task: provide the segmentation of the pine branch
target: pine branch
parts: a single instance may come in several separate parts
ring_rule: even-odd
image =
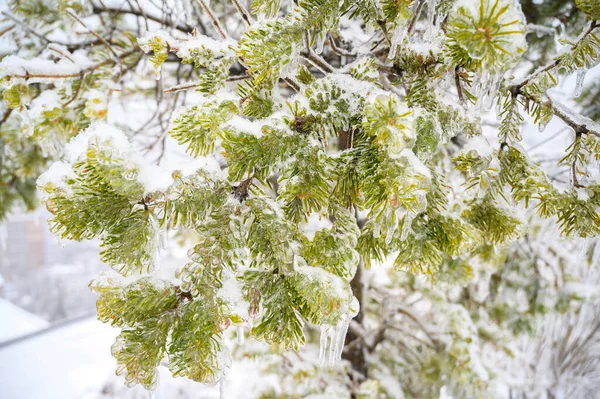
[[[576,130],[576,134],[575,141],[573,146],[576,151],[573,155],[573,158],[571,162],[571,170],[573,186],[577,188],[582,188],[583,186],[579,182],[577,175],[578,174],[577,165],[579,153],[581,146],[581,141],[582,133]]]
[[[544,73],[548,72],[555,68],[559,67],[564,59],[565,58],[557,58],[556,60],[545,66],[535,71],[524,79],[523,81],[512,86],[510,90],[514,90],[517,92],[521,92],[522,88],[527,85],[538,77]],[[596,28],[600,26],[600,22],[596,21],[592,21],[588,29],[584,32],[576,43],[572,46],[572,50],[576,49]]]
[[[576,133],[583,134],[589,134],[600,138],[600,131],[593,130],[593,128],[588,127],[588,125],[577,120],[577,119],[581,120],[582,116],[578,115],[571,111],[567,112],[566,107],[559,103],[548,98],[548,97],[544,100],[534,96],[521,92],[519,94],[527,99],[536,103],[541,106],[550,108],[555,116],[559,117],[564,123],[573,129]]]

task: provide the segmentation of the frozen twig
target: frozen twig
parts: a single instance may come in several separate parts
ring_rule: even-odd
[[[204,0],[196,0],[201,6],[207,14],[209,17],[213,25],[221,37],[222,39],[226,39],[228,36],[218,19],[215,16],[213,12]]]

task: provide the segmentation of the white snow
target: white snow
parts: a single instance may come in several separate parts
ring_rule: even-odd
[[[1,352],[2,344],[13,339],[41,330],[49,326],[48,322],[20,308],[5,300],[0,298],[0,320],[3,320],[0,324],[0,354]],[[2,390],[0,387],[0,394]]]

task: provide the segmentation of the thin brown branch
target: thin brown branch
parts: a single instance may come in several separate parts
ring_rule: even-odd
[[[300,90],[300,85],[291,78],[284,78],[283,81],[289,85],[294,91],[299,92]]]
[[[63,107],[65,107],[72,103],[78,96],[81,90],[83,83],[84,77],[84,73],[82,72],[81,71],[79,83],[77,87],[76,91],[72,97],[69,101],[63,104]]]
[[[71,56],[64,52],[56,48],[48,46],[48,50],[55,52],[61,56],[67,59],[73,63],[75,63],[75,62]]]
[[[579,151],[577,151],[577,155],[576,153],[571,163],[571,168],[572,180],[573,186],[577,188],[581,188],[583,187],[579,182],[577,175],[579,173],[577,168],[577,164],[579,155]],[[575,140],[574,147],[575,148],[579,149],[581,145],[581,132],[577,131],[576,134]]]
[[[548,72],[553,69],[560,66],[562,61],[565,58],[559,58],[547,65],[535,71],[527,77],[522,81],[514,86],[517,92],[520,92],[522,88],[528,84],[536,78],[542,74]],[[577,48],[582,42],[584,40],[598,27],[600,27],[600,23],[597,21],[592,21],[589,27],[575,44],[573,44],[572,49]]]
[[[226,39],[228,36],[227,34],[221,25],[219,21],[215,16],[210,7],[206,4],[204,0],[196,0],[201,6],[207,14],[209,17],[213,25],[221,37],[222,39]]]
[[[408,309],[402,306],[396,306],[395,310],[405,315],[411,319],[426,335],[434,346],[437,348],[439,344],[437,340],[433,338],[429,331],[428,331],[417,317]]]
[[[92,11],[94,14],[98,14],[102,12],[106,12],[115,15],[123,14],[127,14],[145,18],[152,21],[156,22],[164,26],[168,26],[168,22],[165,20],[147,13],[146,13],[141,10],[130,10],[115,8],[108,6],[100,6],[92,5]],[[188,33],[190,30],[192,28],[185,25],[178,24],[173,27],[182,32]]]
[[[241,4],[238,0],[232,0],[235,6],[242,16],[243,19],[245,23],[248,27],[253,23],[253,19],[252,18],[248,12]]]
[[[337,45],[333,37],[330,34],[329,39],[329,43],[331,48],[334,53],[341,56],[354,57],[356,56],[356,54],[348,51],[337,46]]]
[[[0,36],[2,36],[16,27],[16,25],[12,24],[14,25],[10,25],[4,29],[0,31]]]
[[[163,93],[173,93],[196,88],[202,83],[200,82],[190,82],[192,83],[187,83],[179,85],[174,86],[163,90]],[[226,81],[231,82],[249,79],[252,77],[248,75],[237,75],[235,76],[231,76],[226,79]]]
[[[148,18],[142,6],[140,5],[139,0],[135,0],[136,4],[142,15],[144,19],[145,23],[146,31],[150,31],[149,30]]]
[[[300,54],[306,59],[313,65],[324,73],[330,73],[335,71],[335,68],[322,58],[315,53],[310,48],[302,51]]]
[[[425,3],[425,0],[419,0],[416,7],[415,11],[411,20],[409,23],[407,30],[407,35],[411,35],[410,34],[413,30],[420,15],[423,7]]]
[[[41,34],[36,31],[27,25],[27,24],[8,13],[2,10],[1,14],[12,20],[12,21],[16,23],[33,35],[37,37],[43,41],[47,43],[51,42],[48,38]]]
[[[118,57],[118,55],[109,42],[96,32],[91,29],[76,15],[69,10],[67,9],[66,11],[68,15],[72,17],[74,19],[86,29],[87,29],[89,34],[91,34],[95,37],[108,48],[115,57]]]
[[[27,70],[25,74],[19,74],[5,75],[8,80],[15,78],[27,79],[36,78],[61,79],[64,78],[75,78],[80,77],[82,73],[84,74],[92,71],[103,66],[112,65],[116,64],[117,60],[121,60],[135,53],[139,53],[140,49],[135,49],[127,52],[123,53],[116,58],[118,59],[107,59],[103,61],[93,64],[77,72],[65,74],[57,74],[35,73],[31,73],[27,72]]]

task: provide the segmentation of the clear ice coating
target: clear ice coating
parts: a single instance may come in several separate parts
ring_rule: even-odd
[[[352,301],[347,311],[336,325],[324,325],[320,327],[320,341],[318,365],[325,365],[325,359],[328,358],[328,365],[333,366],[339,361],[341,360],[345,339],[351,320],[358,314],[360,306],[356,297],[353,297]]]

